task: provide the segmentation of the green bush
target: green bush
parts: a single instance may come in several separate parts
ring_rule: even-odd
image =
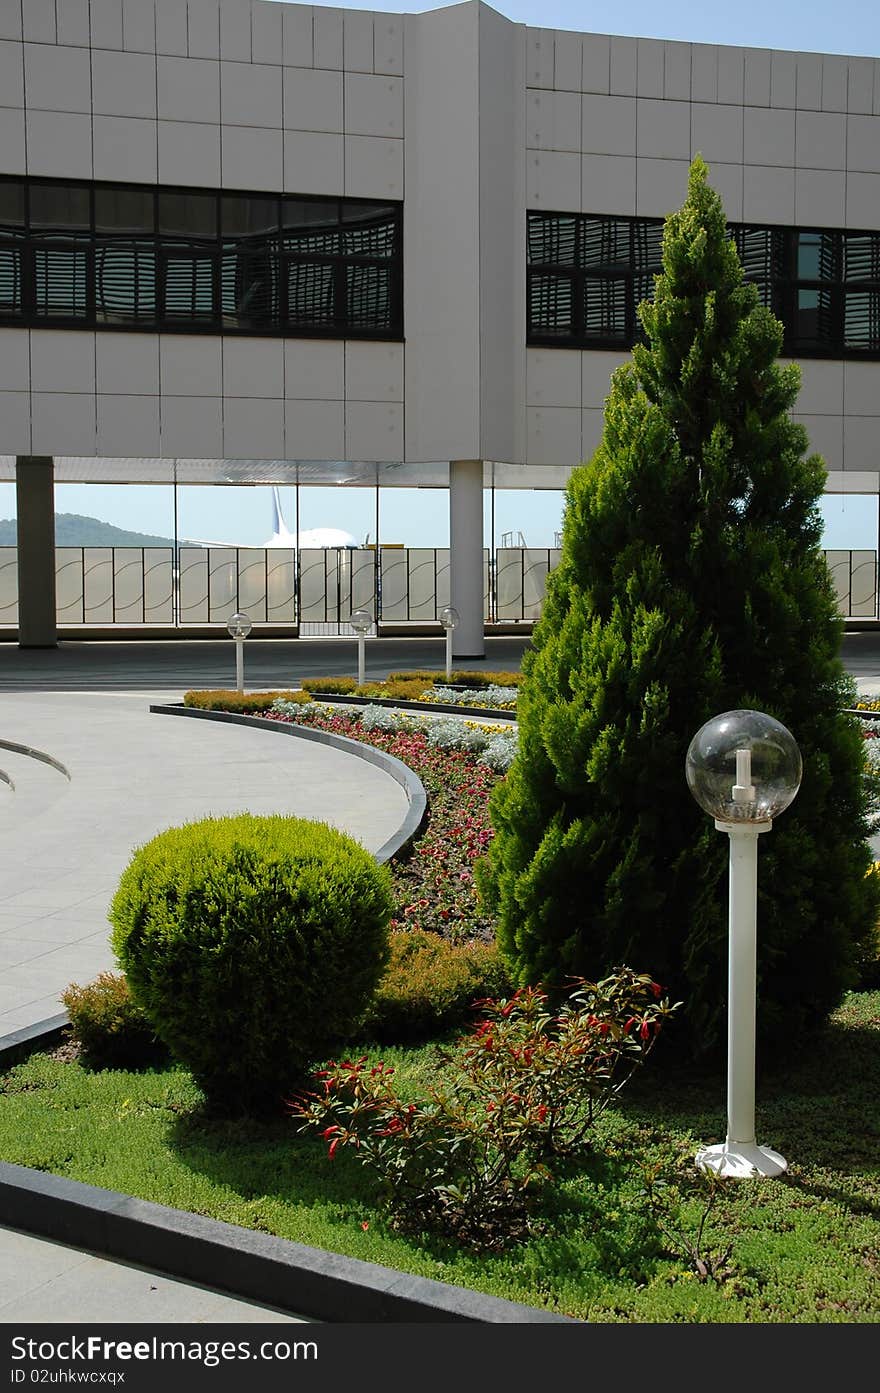
[[[486,1001],[483,1021],[449,1050],[437,1050],[436,1077],[421,1098],[402,1098],[394,1081],[395,1067],[362,1059],[330,1062],[315,1076],[321,1090],[294,1102],[292,1111],[304,1120],[300,1130],[317,1131],[327,1143],[330,1160],[340,1147],[353,1147],[361,1164],[377,1174],[397,1228],[418,1232],[434,1227],[475,1250],[500,1248],[528,1236],[530,1211],[550,1173],[547,1160],[581,1155],[597,1119],[649,1055],[665,1022],[677,1009],[650,978],[623,967],[601,983],[579,982],[554,1015],[548,994],[537,988],[520,989],[508,1001]]]
[[[376,697],[388,700],[393,699],[417,701],[425,690],[425,684],[421,679],[405,680],[390,680],[384,681],[367,683],[356,688],[356,695],[367,697]]]
[[[518,686],[521,681],[521,674],[517,672],[478,670],[452,670],[449,680],[458,685],[466,685],[471,687],[496,685],[501,686]],[[420,681],[427,684],[447,685],[445,671],[424,669],[393,672],[389,674],[388,681]]]
[[[520,672],[498,671],[486,671],[452,670],[450,679],[454,684],[475,687],[487,686],[518,687],[523,679]],[[446,681],[444,676],[437,679],[441,685]]]
[[[445,681],[445,671],[423,669],[392,672],[388,674],[388,681],[419,681],[428,686],[436,681]]]
[[[86,1064],[96,1068],[136,1069],[160,1062],[165,1056],[166,1052],[143,1009],[133,1001],[125,976],[105,971],[87,986],[71,983],[62,994],[61,999],[69,1015],[72,1038],[80,1047]]]
[[[510,976],[494,945],[482,943],[454,944],[434,933],[415,930],[393,933],[390,940],[390,960],[365,1018],[364,1029],[373,1038],[386,1044],[428,1038],[473,1019],[472,1005],[478,1000],[506,995],[511,988]]]
[[[328,826],[296,818],[242,815],[205,820],[166,830],[135,852],[111,905],[112,944],[134,996],[171,1052],[188,1067],[215,1110],[231,1113],[267,1111],[291,1094],[332,1040],[348,1033],[366,1008],[388,958],[387,928],[392,909],[390,873],[353,839]]]
[[[305,678],[302,682],[303,690],[313,694],[327,694],[346,695],[355,693],[357,685],[356,679],[346,676],[330,677]]]
[[[195,690],[186,692],[184,698],[184,706],[206,710],[225,711],[244,714],[260,712],[268,709],[274,700],[280,698],[295,703],[303,704],[311,699],[308,691],[271,691],[259,693],[240,693],[235,690],[218,689],[202,691]]]

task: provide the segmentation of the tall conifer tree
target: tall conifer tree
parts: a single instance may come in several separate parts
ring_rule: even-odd
[[[652,973],[684,1002],[693,1051],[712,1049],[723,1038],[726,995],[728,841],[697,806],[686,786],[683,762],[690,740],[706,719],[732,708],[762,709],[789,726],[801,749],[805,775],[796,801],[759,843],[759,1030],[765,1038],[794,1039],[838,1004],[878,917],[877,878],[867,877],[871,798],[866,791],[861,735],[842,707],[853,703],[852,685],[838,657],[842,625],[820,544],[824,465],[790,415],[801,383],[796,365],[777,365],[783,328],[744,279],[721,205],[699,156],[691,167],[687,200],[667,221],[654,300],[639,309],[646,339],[612,378],[602,441],[591,461],[574,472],[567,491],[561,556],[526,660],[519,704],[520,754],[490,804],[496,835],[479,877],[484,894],[499,916],[499,942],[521,981],[561,982],[569,975],[595,976],[621,963]]]

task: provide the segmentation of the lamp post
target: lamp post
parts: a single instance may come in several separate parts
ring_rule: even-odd
[[[447,682],[451,681],[453,632],[459,622],[459,613],[454,607],[446,607],[441,611],[440,621],[446,632],[446,678]]]
[[[351,613],[349,623],[358,635],[358,685],[363,686],[365,682],[365,640],[367,631],[372,627],[372,617],[366,610],[358,609]]]
[[[227,629],[231,637],[235,640],[236,650],[236,684],[238,693],[244,693],[244,672],[243,651],[244,641],[251,631],[252,627],[252,622],[247,614],[240,612],[234,612],[227,622]]]
[[[730,841],[729,876],[728,1056],[728,1123],[725,1143],[702,1147],[696,1154],[696,1167],[725,1177],[777,1176],[787,1169],[787,1161],[774,1150],[756,1143],[755,1123],[757,838],[772,828],[772,819],[790,805],[799,788],[803,766],[796,741],[786,727],[765,713],[737,709],[712,718],[695,735],[686,754],[686,776],[690,790],[704,811],[714,818],[716,829],[727,834]]]

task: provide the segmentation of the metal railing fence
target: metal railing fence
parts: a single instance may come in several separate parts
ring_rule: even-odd
[[[355,608],[373,612],[378,624],[434,624],[450,601],[450,556],[448,548],[331,548],[325,549],[205,548],[185,546],[148,548],[124,547],[57,547],[56,552],[56,610],[59,627],[187,628],[224,626],[233,610],[246,611],[255,624],[299,627],[300,633],[349,632],[348,617]],[[505,547],[483,552],[483,612],[487,624],[532,623],[540,617],[548,575],[559,561],[560,548]],[[878,619],[878,575],[876,550],[829,550],[825,553],[842,614],[847,618]],[[18,620],[18,580],[16,547],[0,547],[0,627],[16,627]]]

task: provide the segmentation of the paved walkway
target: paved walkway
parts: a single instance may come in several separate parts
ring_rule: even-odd
[[[242,1300],[207,1287],[191,1284],[133,1265],[99,1257],[82,1250],[0,1226],[0,1323],[18,1324],[49,1323],[104,1325],[118,1323],[169,1323],[206,1324],[299,1323],[307,1319],[273,1308]]]
[[[54,769],[0,748],[0,767],[9,771],[17,788],[0,787],[0,1036],[59,1013],[59,994],[73,979],[84,984],[115,964],[108,943],[107,908],[132,850],[166,827],[212,814],[280,812],[322,820],[349,833],[375,852],[399,828],[408,807],[404,790],[383,770],[335,748],[251,728],[151,714],[147,707],[157,699],[181,700],[182,693],[41,693],[0,695],[0,738],[50,753],[70,771],[70,781]]]

